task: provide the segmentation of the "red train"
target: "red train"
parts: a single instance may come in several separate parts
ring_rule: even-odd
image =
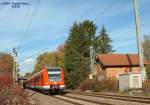
[[[36,89],[37,90],[51,92],[60,92],[65,88],[64,77],[64,70],[61,68],[43,68],[41,71],[33,75],[32,77],[28,78],[24,84],[26,88]]]

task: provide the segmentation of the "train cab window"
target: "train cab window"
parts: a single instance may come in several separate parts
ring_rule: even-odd
[[[48,74],[48,77],[49,81],[57,82],[60,81],[60,74]]]
[[[48,77],[49,81],[57,82],[60,81],[61,77],[61,74],[60,69],[48,69]]]

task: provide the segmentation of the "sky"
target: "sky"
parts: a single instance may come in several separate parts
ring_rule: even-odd
[[[134,9],[133,0],[0,0],[0,52],[8,52],[12,54],[12,48],[19,47],[18,52],[17,62],[19,63],[21,71],[21,75],[32,71],[38,55],[46,51],[55,51],[58,46],[64,43],[68,36],[69,30],[74,22],[81,22],[84,20],[91,20],[96,24],[97,28],[97,33],[99,33],[104,24],[109,36],[112,40],[113,49],[118,53],[137,53],[136,32],[135,28],[135,24]],[[150,12],[149,14],[150,6],[150,0],[138,0],[139,2],[140,29],[142,40],[144,35],[150,35]],[[19,8],[11,7],[16,3],[24,3],[29,3],[27,4],[21,4]],[[10,3],[9,5],[3,5],[4,1]]]

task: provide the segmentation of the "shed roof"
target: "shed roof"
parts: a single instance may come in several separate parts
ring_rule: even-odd
[[[139,59],[138,54],[97,54],[96,59],[104,66],[138,66],[139,64]],[[148,61],[145,59],[144,63],[145,65],[148,64]]]

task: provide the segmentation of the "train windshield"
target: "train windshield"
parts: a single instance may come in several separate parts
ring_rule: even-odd
[[[48,69],[48,77],[49,81],[57,82],[60,81],[61,77],[61,74],[60,69]]]

